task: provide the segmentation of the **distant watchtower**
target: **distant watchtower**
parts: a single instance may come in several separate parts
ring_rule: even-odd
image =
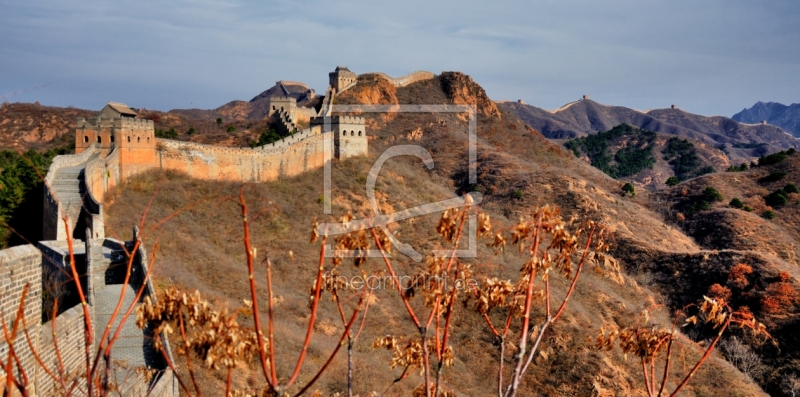
[[[356,82],[357,76],[354,72],[350,71],[346,66],[337,66],[334,72],[329,73],[329,85],[337,92],[341,92],[342,89]]]

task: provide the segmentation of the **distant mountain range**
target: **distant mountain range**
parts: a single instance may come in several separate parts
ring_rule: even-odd
[[[800,140],[773,125],[763,124],[750,125],[741,123],[729,118],[720,116],[704,116],[690,113],[676,107],[640,111],[620,106],[610,106],[598,103],[585,97],[583,99],[570,103],[554,111],[547,110],[517,102],[499,102],[500,106],[512,112],[524,122],[551,139],[566,139],[583,136],[601,131],[607,131],[620,124],[628,124],[635,127],[657,132],[688,138],[724,150],[733,163],[750,160],[759,156],[784,149],[800,147]]]
[[[743,123],[758,123],[765,121],[769,124],[777,126],[783,129],[796,137],[800,137],[800,103],[791,104],[787,106],[780,103],[772,102],[763,102],[759,101],[750,108],[746,108],[732,117],[732,119]]]

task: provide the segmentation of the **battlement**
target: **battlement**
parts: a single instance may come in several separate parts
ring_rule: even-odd
[[[326,118],[330,119],[329,124],[365,124],[365,117],[361,116],[331,116]],[[311,119],[311,125],[324,125],[326,117],[316,117]]]
[[[154,129],[154,123],[152,120],[131,118],[114,118],[112,119],[100,116],[99,117],[90,119],[82,118],[78,119],[77,122],[76,128],[81,129],[116,128],[141,129]]]
[[[270,97],[270,102],[295,102],[296,104],[296,99],[292,97],[288,96],[274,96]]]

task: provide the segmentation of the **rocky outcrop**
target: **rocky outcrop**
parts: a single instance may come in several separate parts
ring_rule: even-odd
[[[501,118],[500,112],[497,106],[486,94],[483,88],[474,82],[470,76],[460,72],[443,72],[439,78],[442,84],[442,88],[450,100],[455,104],[473,104],[477,105],[478,112],[485,116]]]

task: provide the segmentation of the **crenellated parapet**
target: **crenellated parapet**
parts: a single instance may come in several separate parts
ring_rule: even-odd
[[[80,129],[93,128],[120,128],[143,129],[154,129],[154,122],[148,119],[120,118],[111,119],[100,116],[99,117],[86,119],[87,118],[82,118],[78,119],[76,128]]]

